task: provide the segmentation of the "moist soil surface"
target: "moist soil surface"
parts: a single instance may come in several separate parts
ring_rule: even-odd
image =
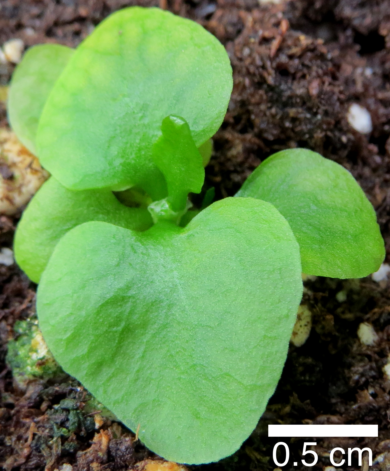
[[[123,0],[0,0],[0,43],[13,38],[21,38],[27,47],[37,43],[56,42],[75,47],[108,13],[129,5],[158,6],[201,23],[226,46],[234,71],[234,90],[225,120],[214,140],[214,153],[208,166],[206,187],[215,187],[217,198],[233,195],[248,175],[269,155],[279,150],[296,146],[310,148],[343,165],[357,178],[376,210],[389,255],[390,242],[390,0],[298,0],[280,4],[264,3],[253,0],[155,0],[134,2]],[[256,429],[237,453],[221,462],[194,468],[213,470],[273,470],[277,467],[272,458],[272,448],[278,440],[267,438],[267,424],[286,423],[379,424],[379,438],[317,439],[315,450],[320,457],[314,469],[322,469],[330,465],[329,452],[334,448],[371,447],[375,469],[390,470],[390,379],[386,372],[390,351],[390,281],[375,282],[370,278],[346,281],[318,278],[305,281],[304,303],[312,310],[313,322],[310,337],[301,348],[291,346],[281,381]],[[35,287],[16,266],[0,265],[0,458],[4,470],[62,470],[70,471],[129,470],[145,458],[156,458],[122,425],[85,408],[88,394],[78,383],[65,375],[49,380],[30,381],[24,389],[18,386],[5,360],[8,342],[18,336],[14,321],[35,318]],[[373,129],[369,134],[358,133],[348,122],[347,113],[352,103],[360,104],[371,113]],[[285,469],[308,470],[301,462],[303,441],[313,441],[313,437],[298,439],[280,439],[289,445],[291,456]],[[14,229],[20,215],[14,218],[0,216],[0,245],[11,248]],[[377,335],[372,345],[364,345],[356,334],[362,322],[371,323]],[[12,65],[0,65],[0,85],[6,85],[12,72]],[[369,469],[367,459],[360,466],[356,457],[346,469]],[[0,106],[0,126],[8,126],[3,102]]]

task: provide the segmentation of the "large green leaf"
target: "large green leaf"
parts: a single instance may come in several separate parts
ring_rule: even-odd
[[[86,388],[133,431],[139,428],[140,439],[152,450],[165,458],[179,462],[200,463],[215,461],[233,453],[254,429],[281,375],[302,291],[299,247],[287,222],[272,205],[251,198],[229,198],[209,206],[197,216],[183,229],[167,222],[161,222],[142,234],[99,222],[86,223],[70,231],[58,244],[39,284],[37,309],[41,329],[51,351],[64,369],[83,383]]]
[[[56,245],[62,236],[71,229],[78,225],[88,221],[102,221],[107,222],[134,230],[145,230],[151,226],[152,222],[149,212],[145,209],[129,208],[121,204],[109,190],[96,190],[74,191],[67,190],[61,184],[51,177],[41,188],[29,204],[23,215],[16,232],[14,248],[16,261],[33,282],[38,283],[41,276]]]
[[[11,127],[25,147],[35,154],[35,141],[39,120],[45,103],[56,81],[68,62],[74,51],[74,50],[64,46],[51,44],[34,46],[28,50],[13,74],[8,97],[8,115]]]
[[[377,271],[385,255],[384,244],[376,219],[375,211],[357,182],[349,172],[339,165],[311,151],[303,149],[292,149],[280,152],[265,160],[252,174],[244,184],[237,196],[258,198],[273,204],[288,221],[300,245],[303,272],[307,274],[341,278],[360,278]]]
[[[232,87],[232,71],[226,51],[218,40],[196,23],[161,10],[132,7],[114,13],[99,25],[91,35],[80,45],[57,83],[44,109],[38,132],[38,153],[42,163],[64,186],[72,189],[109,188],[119,190],[135,185],[141,186],[157,200],[166,196],[165,181],[151,159],[152,146],[159,136],[162,119],[169,115],[180,115],[188,122],[196,145],[200,146],[217,131],[225,115]]]

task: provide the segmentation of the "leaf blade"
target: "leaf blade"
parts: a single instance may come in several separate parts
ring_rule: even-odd
[[[253,172],[236,196],[259,198],[274,205],[288,221],[300,245],[303,271],[307,274],[340,278],[360,278],[377,271],[385,256],[384,245],[376,219],[375,211],[357,182],[349,172],[339,165],[311,151],[304,149],[290,149],[276,154],[267,159]]]
[[[166,197],[166,188],[162,176],[151,160],[151,147],[158,137],[161,121],[170,114],[182,116],[188,121],[196,146],[201,145],[216,132],[224,117],[232,88],[232,74],[228,57],[222,45],[198,24],[157,9],[144,9],[140,7],[131,7],[115,13],[102,22],[79,47],[57,84],[44,111],[39,129],[38,142],[39,156],[43,163],[64,186],[74,189],[109,188],[117,190],[139,185],[157,200]]]
[[[23,214],[15,235],[14,250],[17,263],[32,281],[38,283],[52,253],[59,240],[72,228],[89,221],[105,221],[135,230],[145,230],[151,226],[152,221],[147,209],[128,208],[120,204],[111,192],[102,190],[95,190],[75,192],[66,189],[61,184],[51,177],[41,188],[31,201]]]
[[[52,44],[33,46],[25,54],[22,60],[15,70],[12,77],[7,105],[8,111],[8,115],[11,126],[18,138],[28,150],[36,155],[35,141],[39,120],[48,97],[55,83],[73,54],[73,49],[64,46]]]
[[[43,276],[38,292],[38,313],[40,326],[51,350],[64,369],[75,376],[128,426],[134,430],[140,425],[140,438],[153,451],[170,460],[191,463],[216,461],[234,452],[254,428],[281,374],[302,291],[299,249],[291,230],[282,216],[269,204],[251,199],[230,198],[212,205],[193,219],[184,230],[167,223],[140,234],[103,223],[88,223],[71,230],[58,244]]]

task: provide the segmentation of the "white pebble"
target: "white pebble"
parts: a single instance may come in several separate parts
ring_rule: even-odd
[[[382,264],[378,271],[372,274],[372,278],[375,282],[379,282],[387,279],[390,272],[390,266],[387,264]]]
[[[371,77],[373,74],[373,69],[370,67],[366,67],[364,70],[364,75],[367,77]]]
[[[390,380],[390,356],[388,356],[388,359],[386,364],[384,365],[383,370],[384,373],[388,380]]]
[[[386,364],[383,368],[383,372],[387,378],[387,380],[390,380],[390,358],[389,358]]]
[[[368,110],[364,108],[358,104],[355,103],[350,106],[347,114],[347,118],[350,125],[357,131],[363,134],[368,134],[372,132],[373,128],[371,116]]]
[[[24,42],[20,39],[12,39],[4,43],[3,48],[4,53],[6,58],[9,62],[17,64],[21,60],[24,48]]]
[[[331,466],[328,466],[324,468],[324,471],[337,471],[336,468],[335,468]]]
[[[360,340],[362,344],[369,346],[373,346],[378,339],[378,336],[374,329],[372,325],[366,322],[359,324],[358,332],[357,333]]]
[[[251,53],[251,52],[250,48],[246,47],[244,47],[242,51],[242,54],[244,58],[250,55]]]
[[[7,248],[2,248],[0,254],[0,264],[2,265],[9,266],[13,265],[14,261],[13,252],[11,249]]]
[[[59,471],[73,471],[73,467],[69,464],[62,464],[64,465],[60,466]]]
[[[33,28],[29,27],[27,27],[26,29],[25,27],[24,34],[27,36],[35,36],[36,34],[35,30]]]
[[[33,155],[17,140],[16,135],[12,132],[0,127],[0,155],[14,178],[10,179],[4,179],[0,174],[0,214],[7,215],[14,215],[28,202],[48,177],[47,172],[42,169],[37,158]]]
[[[306,341],[310,334],[312,323],[312,314],[307,305],[301,305],[298,309],[297,319],[294,327],[290,342],[297,347],[301,347]]]

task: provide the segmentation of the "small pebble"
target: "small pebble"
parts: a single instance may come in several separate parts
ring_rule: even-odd
[[[339,291],[336,295],[336,298],[339,303],[342,303],[346,301],[347,299],[347,295],[346,291],[342,290],[343,291]]]
[[[378,340],[378,336],[374,329],[372,325],[366,322],[359,324],[358,332],[357,333],[361,343],[365,345],[370,346],[374,345],[377,340]]]
[[[250,48],[246,47],[244,47],[242,51],[242,54],[244,58],[250,55],[251,51]]]
[[[337,471],[336,468],[335,468],[331,466],[328,466],[324,468],[324,471]],[[340,470],[340,468],[337,469]]]
[[[5,56],[8,61],[15,64],[19,63],[22,57],[23,52],[24,48],[24,42],[20,39],[11,39],[3,44],[3,51]]]
[[[290,342],[297,347],[301,347],[306,341],[310,334],[312,323],[312,315],[307,305],[301,305],[298,309],[297,319],[294,327]]]
[[[352,128],[353,128],[360,133],[364,134],[368,134],[372,132],[373,128],[371,116],[368,110],[358,104],[355,103],[350,106],[348,111],[347,116],[348,121]]]
[[[28,202],[48,177],[48,173],[42,169],[37,158],[29,152],[17,139],[14,133],[4,128],[0,128],[0,152],[2,168],[0,175],[0,214],[5,215],[14,215]]]
[[[387,380],[390,380],[390,356],[388,356],[388,359],[386,364],[384,365],[383,370],[384,373],[387,378]]]
[[[214,4],[207,4],[204,6],[202,6],[196,9],[196,13],[198,17],[203,18],[214,13],[216,9],[216,5]]]
[[[385,452],[375,457],[373,464],[374,465],[379,465],[379,470],[384,471],[388,471],[390,468],[390,452]],[[377,467],[374,469],[378,469]]]
[[[35,30],[33,28],[29,27],[27,27],[26,29],[25,27],[24,34],[27,36],[31,37],[36,35],[37,34]]]
[[[2,265],[9,266],[13,265],[14,261],[13,252],[11,249],[7,248],[2,248],[0,254],[0,264]]]
[[[69,464],[62,464],[64,465],[60,466],[59,471],[73,471],[73,467]]]
[[[390,266],[387,264],[382,264],[378,271],[374,273],[371,275],[373,280],[378,283],[384,280],[388,279],[388,275],[390,272]]]
[[[102,427],[103,424],[104,426],[104,420],[100,414],[95,414],[94,417],[95,429],[97,429],[97,430]]]

